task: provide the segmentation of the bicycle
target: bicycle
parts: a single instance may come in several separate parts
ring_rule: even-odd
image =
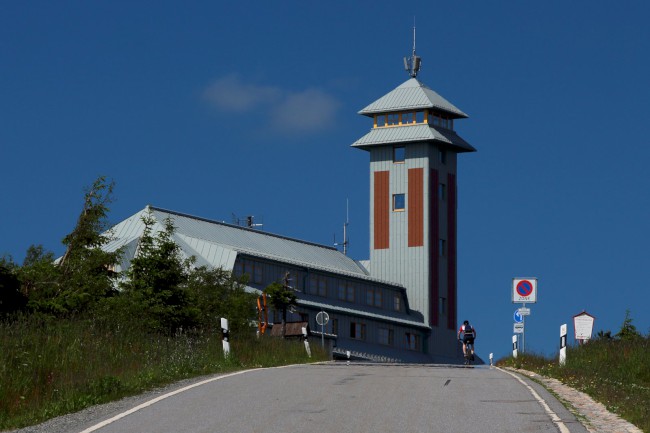
[[[469,342],[468,342],[464,344],[466,345],[465,346],[464,365],[470,365],[473,360],[474,357],[473,352],[473,343]]]

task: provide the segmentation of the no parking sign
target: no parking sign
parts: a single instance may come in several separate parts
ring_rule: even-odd
[[[512,291],[512,303],[536,303],[537,291],[537,278],[513,278]]]

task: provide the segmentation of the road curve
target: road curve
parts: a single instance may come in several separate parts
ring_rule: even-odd
[[[78,424],[69,432],[82,433],[130,433],[303,432],[464,432],[499,433],[518,432],[586,433],[586,429],[552,396],[536,383],[504,371],[488,367],[462,368],[450,366],[324,363],[245,371],[235,375],[215,376],[152,399],[140,401],[113,413],[105,414],[100,418]]]

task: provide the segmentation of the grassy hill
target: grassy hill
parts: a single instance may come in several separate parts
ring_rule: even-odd
[[[584,392],[607,407],[611,411],[637,426],[645,432],[650,433],[650,336],[644,337],[638,334],[627,335],[618,333],[615,339],[606,334],[583,345],[567,348],[567,357],[565,366],[559,366],[558,357],[551,358],[527,353],[518,357],[499,360],[496,365],[513,367],[532,371],[544,376],[556,378],[565,384]]]
[[[191,377],[258,367],[268,367],[327,359],[327,355],[316,345],[312,345],[312,358],[307,357],[304,345],[298,341],[289,341],[266,336],[256,340],[253,332],[248,336],[234,336],[231,341],[231,355],[224,359],[220,331],[191,333],[178,331],[173,337],[144,332],[135,319],[132,323],[103,322],[89,319],[55,320],[42,321],[30,316],[23,320],[0,322],[0,431],[32,425],[63,414],[74,412],[93,405],[107,402]]]

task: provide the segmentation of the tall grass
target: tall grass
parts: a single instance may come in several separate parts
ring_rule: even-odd
[[[267,367],[323,359],[327,356],[315,346],[311,360],[306,356],[304,345],[267,337],[258,340],[253,336],[233,338],[231,356],[224,360],[220,333],[203,332],[181,333],[170,337],[144,333],[135,321],[126,324],[113,321],[83,320],[58,321],[40,320],[32,317],[12,322],[0,323],[0,429],[18,428],[37,423],[56,416],[76,411],[95,404],[106,402],[185,378],[252,367]]]
[[[560,366],[557,357],[551,358],[533,354],[522,355],[515,359],[511,358],[500,360],[497,364],[526,369],[548,377],[553,377],[574,388],[581,390],[603,404],[610,410],[637,426],[645,432],[650,433],[650,337],[622,340],[596,339],[584,345],[567,348],[566,366]]]

